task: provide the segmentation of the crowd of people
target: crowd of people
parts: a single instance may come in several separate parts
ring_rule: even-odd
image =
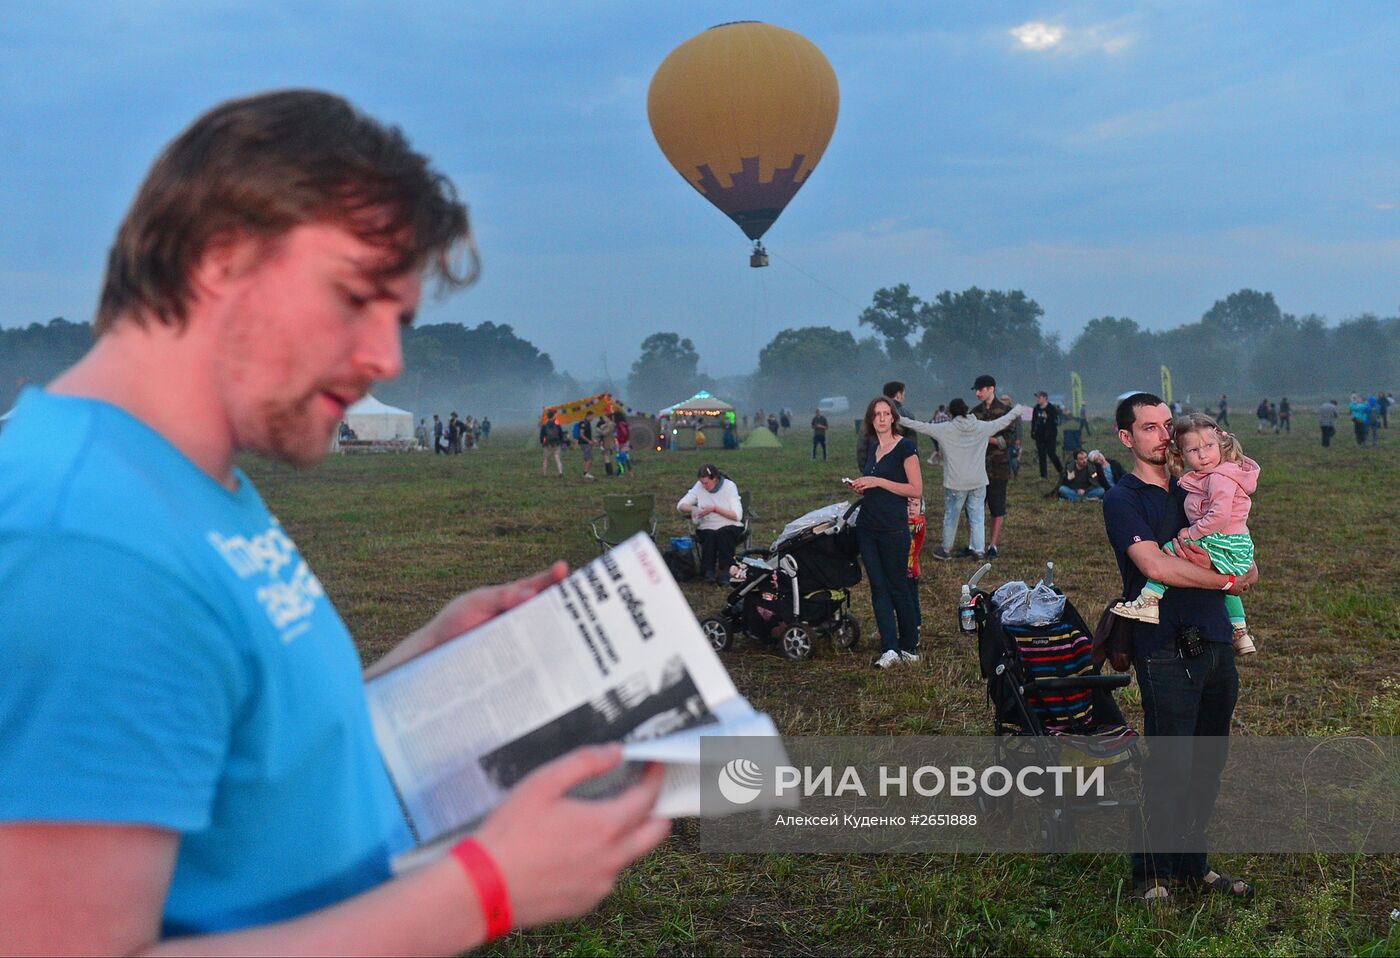
[[[1030,419],[1044,479],[1052,462],[1060,473],[1051,493],[1065,500],[1103,503],[1105,531],[1120,568],[1124,597],[1111,611],[1131,624],[1133,641],[1117,669],[1135,668],[1141,684],[1145,729],[1149,736],[1207,736],[1206,744],[1228,733],[1240,686],[1234,659],[1255,652],[1241,598],[1260,578],[1247,520],[1260,469],[1231,435],[1205,414],[1180,415],[1156,396],[1141,392],[1122,399],[1115,412],[1116,437],[1129,466],[1097,450],[1075,449],[1069,462],[1059,464],[1047,444],[1058,422],[1042,391]],[[956,396],[928,423],[912,418],[905,409],[905,384],[893,380],[867,405],[856,446],[860,477],[847,481],[862,500],[855,532],[881,645],[874,666],[886,670],[920,661],[921,613],[917,577],[918,541],[910,531],[922,524],[923,479],[915,435],[928,436],[943,467],[944,539],[931,553],[936,560],[994,557],[996,545],[986,535],[1006,518],[1004,466],[1026,408],[997,393],[995,378],[984,373],[973,382],[976,407]],[[1251,882],[1216,870],[1209,861],[1205,831],[1218,793],[1223,766],[1223,749],[1156,748],[1144,774],[1143,818],[1130,860],[1136,897],[1147,902],[1164,901],[1184,887],[1244,900],[1256,894]],[[709,464],[677,508],[736,534],[742,514],[733,482]],[[954,552],[955,533],[965,515],[969,546]],[[708,580],[724,567],[711,552],[702,563]],[[989,522],[983,508],[994,501],[999,507]]]
[[[1362,445],[1379,443],[1382,430],[1388,429],[1389,409],[1396,403],[1392,392],[1378,390],[1369,394],[1354,392],[1350,394],[1345,410],[1352,424],[1356,443]],[[1282,397],[1276,405],[1267,397],[1263,397],[1256,409],[1257,434],[1269,434],[1290,433],[1293,407],[1287,397]],[[1321,445],[1326,448],[1331,446],[1342,410],[1336,398],[1327,398],[1317,408]],[[1228,426],[1228,398],[1222,394],[1214,418],[1221,427]]]
[[[776,436],[791,430],[794,418],[794,413],[790,408],[782,407],[778,410],[768,411],[760,408],[755,411],[752,417],[752,429],[767,428]],[[741,419],[743,427],[746,431],[750,426],[750,418],[746,413]]]
[[[453,410],[445,423],[438,414],[434,414],[431,426],[422,418],[415,429],[415,443],[422,449],[432,448],[436,455],[455,455],[478,447],[488,440],[492,429],[489,417],[484,416],[479,419],[471,415],[459,418],[458,413]]]
[[[563,450],[574,446],[580,450],[582,462],[582,478],[587,481],[597,480],[593,470],[597,454],[601,453],[606,477],[623,476],[631,470],[631,427],[625,412],[615,411],[592,419],[586,415],[565,427],[562,416],[557,415],[540,423],[538,440],[543,453],[541,475],[548,475],[549,460],[553,457],[557,475],[564,476]]]
[[[882,647],[875,664],[882,669],[917,659],[920,618],[917,590],[907,576],[895,575],[895,554],[905,555],[903,568],[915,570],[918,556],[911,554],[912,515],[923,524],[923,490],[916,436],[928,436],[932,446],[927,462],[942,465],[943,523],[941,539],[928,554],[937,561],[998,559],[1007,519],[1007,484],[1016,473],[1022,423],[1028,419],[1040,478],[1053,480],[1045,496],[1072,503],[1102,503],[1135,469],[1097,448],[1074,448],[1063,462],[1057,445],[1065,415],[1044,390],[1035,392],[1033,407],[1014,405],[1011,396],[998,392],[995,376],[983,373],[972,382],[973,406],[960,396],[938,406],[929,422],[913,418],[906,409],[905,383],[891,380],[868,406],[857,433],[856,462],[860,475],[851,485],[863,498],[864,533],[857,525]],[[1234,517],[1242,525],[1253,482],[1231,472],[1241,470],[1237,440],[1227,432],[1228,396],[1221,395],[1218,415],[1188,414],[1180,403],[1163,404],[1169,418],[1196,425],[1196,433],[1179,435],[1172,443],[1195,442],[1207,421],[1227,455],[1196,474],[1176,460],[1185,488],[1205,487],[1207,473],[1243,498],[1246,507]],[[1379,430],[1388,427],[1389,394],[1379,393],[1366,399],[1354,393],[1349,407],[1358,442],[1375,441]],[[1231,554],[1237,571],[1252,564],[1252,548],[1240,545],[1248,536],[1238,530],[1224,534],[1245,537],[1231,541],[1235,551],[1218,549],[1196,516],[1190,540],[1210,552],[1218,569],[1228,567]],[[1261,431],[1290,432],[1293,406],[1286,396],[1276,405],[1266,399],[1257,410]],[[819,408],[812,416],[812,460],[827,458],[829,421]],[[1241,609],[1232,602],[1229,616],[1235,648],[1242,655],[1254,649]],[[1328,445],[1339,413],[1337,403],[1328,401],[1319,410],[1324,445]],[[1153,607],[1167,587],[1154,581],[1131,608]],[[896,508],[885,499],[905,495],[906,522],[895,522]],[[1088,430],[1087,408],[1081,403],[1076,419],[1082,437]],[[1216,489],[1214,516],[1221,516],[1220,490]],[[966,528],[965,545],[957,547],[960,525]],[[1118,439],[1131,450],[1120,426]],[[754,417],[761,425],[768,413]]]

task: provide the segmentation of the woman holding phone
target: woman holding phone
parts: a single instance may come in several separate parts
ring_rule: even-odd
[[[873,609],[881,637],[882,653],[872,664],[881,669],[918,661],[918,611],[907,574],[910,542],[906,500],[922,496],[922,480],[916,448],[901,427],[892,401],[882,396],[869,402],[861,429],[869,444],[861,475],[850,486],[863,497],[856,525],[857,540],[870,583]]]

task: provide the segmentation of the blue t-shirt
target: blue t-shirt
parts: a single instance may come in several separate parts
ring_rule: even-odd
[[[389,878],[388,858],[412,843],[372,733],[357,653],[343,622],[294,545],[240,470],[237,492],[223,487],[147,426],[113,405],[28,389],[0,439],[0,754],[0,821],[94,822],[153,825],[180,833],[180,845],[163,917],[164,935],[213,932],[284,920],[360,893]]]
[[[869,532],[908,532],[907,497],[897,495],[884,489],[870,489],[863,494],[857,524],[858,530]],[[872,439],[868,446],[863,474],[901,483],[908,481],[904,462],[911,456],[917,457],[917,449],[908,437],[904,437],[882,458],[877,459],[878,442]]]
[[[1119,566],[1127,599],[1139,594],[1148,580],[1126,553],[1138,541],[1152,541],[1162,546],[1189,525],[1185,511],[1185,494],[1173,477],[1168,491],[1144,481],[1129,472],[1107,492],[1103,500],[1105,527]],[[1220,591],[1170,587],[1159,604],[1160,624],[1154,625],[1138,621],[1134,623],[1135,654],[1146,655],[1167,642],[1174,642],[1181,626],[1189,623],[1198,627],[1204,640],[1227,643],[1232,641],[1232,628],[1224,604],[1224,593]]]

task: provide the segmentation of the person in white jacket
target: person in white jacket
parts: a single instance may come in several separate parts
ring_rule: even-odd
[[[677,503],[677,509],[690,517],[696,526],[696,535],[701,547],[701,572],[707,584],[728,584],[728,569],[733,560],[734,551],[743,534],[743,510],[741,496],[735,483],[711,464],[705,464],[699,470],[696,483]]]
[[[988,480],[985,464],[986,451],[990,438],[1022,415],[1025,407],[1018,405],[998,419],[983,422],[971,416],[964,400],[956,397],[949,403],[948,412],[952,418],[945,422],[926,422],[901,416],[900,423],[904,428],[930,436],[940,444],[943,461],[944,510],[942,544],[931,552],[935,560],[951,559],[960,514],[966,510],[969,529],[969,545],[963,554],[979,560],[985,556],[984,510]]]

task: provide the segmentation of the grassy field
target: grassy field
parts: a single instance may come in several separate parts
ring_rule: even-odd
[[[1400,856],[1227,856],[1222,865],[1260,885],[1254,905],[1184,898],[1150,914],[1129,899],[1127,857],[1099,855],[869,856],[727,856],[698,853],[693,823],[681,822],[664,848],[626,874],[614,896],[580,922],[513,935],[494,947],[500,954],[755,954],[1018,953],[1051,954],[1400,954]],[[671,505],[691,483],[699,463],[712,458],[750,494],[760,543],[808,509],[842,499],[841,476],[854,474],[852,433],[834,427],[830,462],[810,462],[807,430],[794,430],[782,451],[640,453],[628,478],[583,482],[577,452],[566,460],[567,476],[543,475],[528,434],[497,431],[487,448],[452,458],[424,454],[337,456],[310,473],[253,461],[247,467],[335,600],[369,662],[463,589],[524,575],[559,557],[578,564],[596,555],[585,525],[606,490],[655,493],[665,519],[659,539],[684,530]],[[1292,435],[1240,436],[1264,473],[1251,522],[1263,577],[1247,604],[1261,653],[1243,665],[1236,735],[1361,733],[1400,736],[1400,489],[1400,430],[1389,430],[1378,447],[1357,448],[1347,429],[1324,451],[1312,418],[1297,415]],[[723,657],[741,691],[791,735],[985,734],[989,712],[973,646],[955,631],[955,597],[971,566],[927,560],[920,588],[925,620],[922,663],[884,673],[869,668],[874,625],[863,586],[854,605],[868,636],[859,652],[841,655],[823,646],[814,660],[797,664],[738,645]],[[1035,579],[1048,558],[1056,562],[1058,583],[1089,617],[1118,589],[1117,572],[1102,529],[1101,506],[1052,502],[1031,461],[1011,485],[1010,514],[992,580]],[[925,466],[931,549],[941,523],[941,471]],[[698,616],[717,610],[722,592],[688,584],[685,591]],[[1141,719],[1136,686],[1119,696],[1131,718]],[[1108,449],[1116,443],[1100,420],[1088,442]]]

